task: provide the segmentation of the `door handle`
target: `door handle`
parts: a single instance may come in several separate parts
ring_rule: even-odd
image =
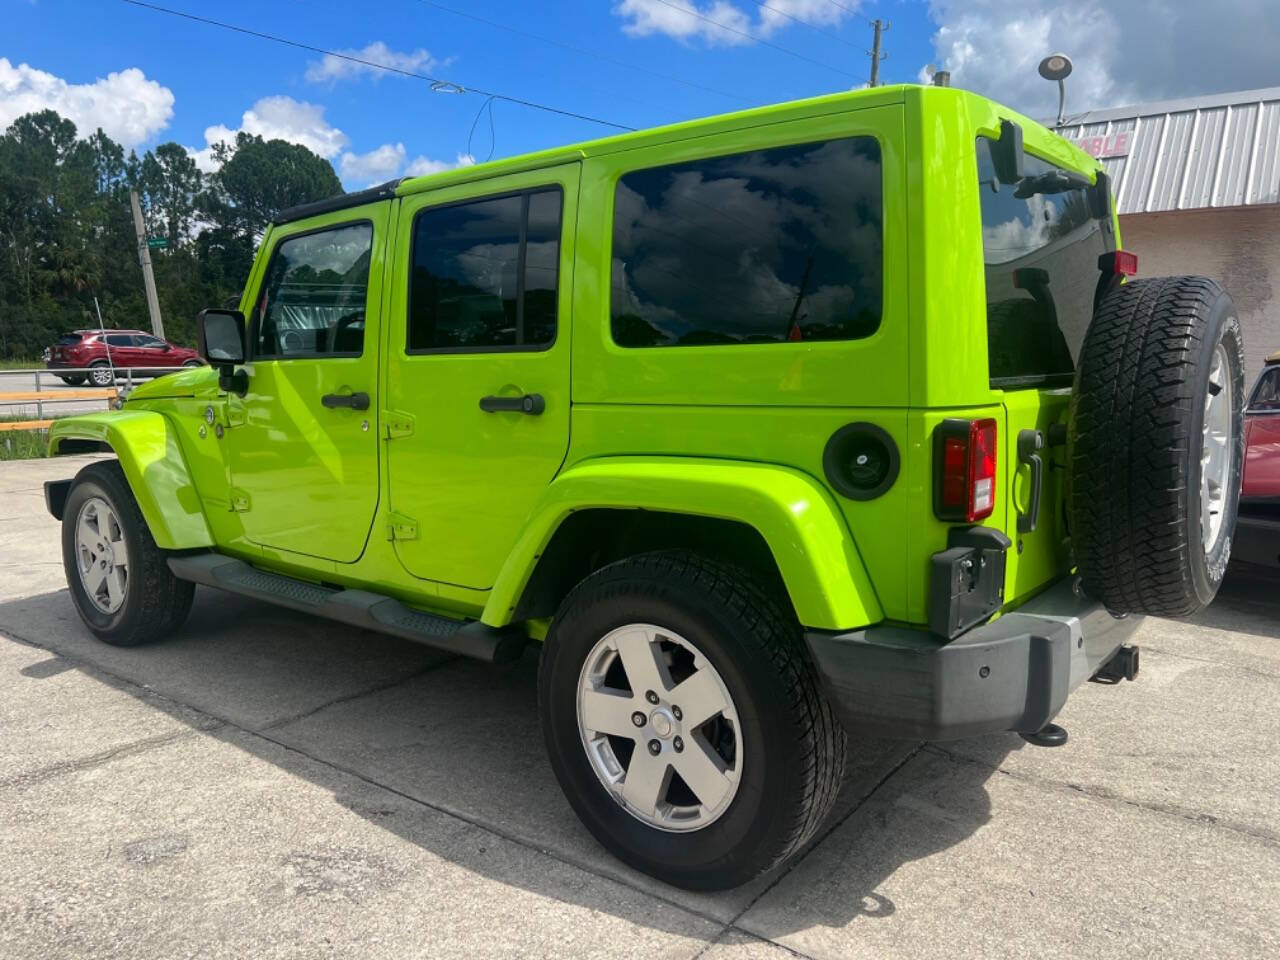
[[[1025,429],[1020,431],[1017,437],[1017,452],[1019,461],[1031,467],[1030,494],[1027,514],[1018,513],[1017,528],[1019,533],[1028,533],[1036,531],[1041,500],[1043,483],[1043,459],[1039,453],[1044,445],[1044,436],[1039,430]]]
[[[321,397],[322,405],[327,408],[341,408],[345,407],[354,410],[367,410],[370,406],[370,399],[368,393],[362,392],[356,392],[349,394],[327,394]]]
[[[532,415],[541,415],[545,409],[545,400],[541,394],[534,393],[513,397],[503,397],[491,395],[480,398],[479,406],[482,410],[489,413],[496,412],[517,412]]]

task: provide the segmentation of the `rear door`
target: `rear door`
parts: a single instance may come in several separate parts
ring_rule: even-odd
[[[1018,551],[1013,583],[1006,585],[1006,599],[1014,602],[1067,570],[1070,562],[1069,534],[1064,513],[1066,446],[1048,442],[1064,435],[1051,429],[1066,422],[1074,369],[1091,319],[1099,277],[1098,257],[1116,246],[1110,219],[1095,216],[1084,185],[1070,186],[1054,175],[1059,169],[1028,152],[1024,158],[1024,179],[1017,184],[999,182],[993,157],[995,141],[979,137],[977,144],[986,287],[989,377],[992,389],[1001,391],[1005,420],[1001,434],[1009,465],[1007,531]],[[1037,433],[1045,446],[1035,450]]]
[[[569,436],[570,311],[579,167],[576,163],[402,198],[397,228],[392,322],[387,350],[384,428],[388,434],[388,462],[394,547],[401,562],[413,576],[473,588],[490,588],[534,503],[557,473],[566,453]]]
[[[378,503],[378,335],[381,312],[382,271],[391,203],[380,202],[273,229],[266,240],[271,247],[249,317],[248,389],[243,398],[230,397],[232,426],[227,435],[230,452],[233,509],[240,511],[247,539],[264,546],[337,562],[355,562],[364,550]]]

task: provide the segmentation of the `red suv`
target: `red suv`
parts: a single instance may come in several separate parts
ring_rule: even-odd
[[[1246,452],[1233,558],[1280,567],[1280,352],[1270,355],[1245,407]]]
[[[56,344],[46,350],[44,358],[49,369],[88,368],[90,373],[62,375],[64,382],[73,385],[84,383],[86,377],[96,386],[109,386],[114,382],[112,368],[151,368],[197,366],[203,363],[196,351],[170,343],[142,330],[79,330],[63,335]]]

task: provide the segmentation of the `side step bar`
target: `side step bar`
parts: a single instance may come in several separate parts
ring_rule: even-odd
[[[169,556],[167,563],[174,575],[179,578],[416,642],[465,656],[493,663],[509,662],[518,658],[528,638],[517,629],[489,627],[477,621],[454,620],[415,610],[390,597],[361,590],[332,588],[257,569],[242,561],[214,553]]]

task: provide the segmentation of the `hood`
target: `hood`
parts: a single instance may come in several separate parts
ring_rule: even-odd
[[[182,368],[172,373],[163,375],[137,386],[129,393],[126,403],[136,400],[147,400],[165,398],[190,397],[217,392],[218,373],[214,368],[207,366]]]

